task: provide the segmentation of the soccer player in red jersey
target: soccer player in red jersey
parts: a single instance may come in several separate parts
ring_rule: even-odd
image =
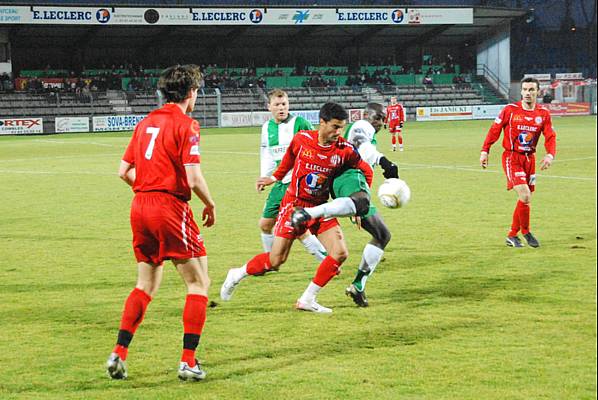
[[[315,234],[327,250],[328,256],[321,262],[314,278],[296,304],[297,309],[321,313],[331,313],[332,310],[317,303],[316,298],[320,290],[336,275],[340,273],[340,267],[349,254],[337,218],[312,218],[300,229],[292,228],[291,217],[296,206],[311,207],[327,202],[330,194],[330,184],[334,178],[348,168],[360,169],[364,173],[367,183],[371,185],[373,174],[371,167],[361,159],[356,149],[341,137],[348,115],[343,107],[335,103],[326,103],[320,110],[320,125],[317,131],[300,131],[293,138],[281,162],[272,177],[260,177],[255,187],[259,190],[280,180],[292,169],[291,182],[282,201],[275,228],[275,238],[271,251],[255,256],[242,267],[230,269],[221,289],[221,298],[229,301],[235,288],[242,279],[250,275],[257,276],[276,270],[286,261],[294,240],[300,236],[308,229]],[[344,197],[336,199],[330,203],[334,215],[355,215],[359,209],[364,208],[363,199],[359,198]],[[365,211],[370,206],[366,197]]]
[[[518,200],[513,214],[511,228],[507,235],[506,244],[513,247],[524,247],[518,236],[520,230],[530,247],[539,247],[539,243],[530,230],[530,206],[532,194],[535,188],[535,153],[540,134],[544,134],[544,145],[546,153],[539,166],[543,170],[550,167],[556,154],[556,133],[552,126],[550,111],[536,104],[539,91],[539,80],[530,77],[522,80],[521,89],[522,101],[505,106],[496,119],[488,132],[481,151],[480,162],[483,168],[487,167],[490,148],[499,138],[504,129],[502,163],[507,179],[507,190],[514,189],[518,196]]]
[[[206,251],[203,240],[188,203],[193,191],[205,205],[202,214],[203,225],[210,228],[215,222],[215,204],[211,196],[200,166],[200,128],[198,122],[184,114],[193,111],[201,78],[198,66],[188,65],[182,66],[176,65],[163,71],[158,84],[167,104],[151,113],[137,125],[120,165],[119,175],[135,192],[131,207],[130,219],[133,236],[133,246],[138,267],[137,284],[126,300],[123,311],[116,345],[106,364],[108,375],[115,379],[123,379],[127,377],[125,361],[130,343],[136,330],[142,321],[148,304],[159,288],[163,272],[162,266],[165,259],[172,261],[187,287],[187,295],[182,317],[184,329],[182,356],[178,371],[179,378],[183,380],[204,380],[206,373],[194,357],[205,321],[208,290],[210,284]]]
[[[390,105],[387,106],[386,113],[386,118],[385,122],[388,126],[389,132],[391,133],[392,141],[392,150],[396,152],[397,144],[397,139],[398,137],[399,149],[401,151],[403,151],[403,139],[402,130],[405,120],[405,114],[403,105],[397,102],[397,96],[392,96],[390,100]]]

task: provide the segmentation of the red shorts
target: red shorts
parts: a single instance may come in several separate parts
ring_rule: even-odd
[[[130,219],[133,236],[133,247],[137,261],[158,264],[168,259],[186,259],[206,256],[206,251],[203,239],[200,234],[199,229],[193,218],[192,210],[186,202],[166,193],[156,192],[140,192],[135,195],[131,207]]]
[[[402,129],[401,127],[398,123],[394,125],[389,125],[389,132],[392,133],[399,133],[399,135],[402,131]]]
[[[503,169],[507,178],[507,189],[510,190],[516,185],[527,184],[532,193],[535,189],[535,182],[536,178],[535,173],[535,154],[529,154],[529,155],[521,153],[509,151],[504,151],[502,157]]]
[[[274,229],[275,236],[282,237],[288,239],[295,239],[303,235],[306,231],[296,232],[292,226],[290,220],[295,206],[312,207],[318,204],[308,204],[299,200],[293,200],[286,203],[283,199]],[[317,235],[339,225],[339,224],[336,218],[317,218],[309,220],[307,227],[311,233]]]

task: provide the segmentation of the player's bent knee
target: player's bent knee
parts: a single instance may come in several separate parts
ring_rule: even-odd
[[[270,218],[261,218],[258,223],[258,225],[260,229],[263,233],[272,233],[273,228],[275,224],[275,220]]]
[[[353,202],[355,206],[357,216],[361,216],[366,215],[369,210],[370,204],[370,199],[368,194],[363,191],[359,191],[361,192],[356,192],[350,195],[349,197]]]
[[[390,241],[392,237],[392,235],[389,230],[385,227],[380,231],[379,237],[375,239],[379,242],[379,243],[382,249],[384,249]]]

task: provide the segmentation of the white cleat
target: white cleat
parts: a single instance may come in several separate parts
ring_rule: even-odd
[[[127,379],[127,370],[126,365],[122,359],[115,353],[111,353],[106,363],[106,371],[108,376],[113,379]]]
[[[181,362],[179,366],[178,373],[178,378],[183,381],[199,381],[205,379],[206,375],[207,375],[205,371],[201,368],[201,366],[196,359],[196,365],[192,368],[185,362]]]
[[[296,303],[295,307],[297,310],[308,311],[317,313],[330,314],[334,311],[330,308],[325,307],[319,304],[314,300],[313,300],[309,302],[304,302],[300,300],[299,299]]]
[[[403,146],[400,146],[399,149],[400,152],[403,152],[404,151]]]
[[[236,286],[238,285],[239,281],[235,280],[234,275],[234,269],[229,269],[225,280],[221,288],[220,292],[220,296],[223,301],[229,301],[232,297]]]

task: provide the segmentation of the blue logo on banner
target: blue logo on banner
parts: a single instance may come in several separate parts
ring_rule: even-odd
[[[263,14],[261,10],[255,9],[251,11],[250,10],[249,17],[251,22],[256,24],[261,22],[263,19]]]
[[[398,10],[394,10],[391,14],[392,21],[395,23],[401,23],[404,19],[404,14],[401,10],[397,9]]]
[[[109,22],[111,15],[110,16],[110,11],[107,9],[99,9],[96,13],[96,17],[97,21],[101,23],[105,23]]]
[[[297,10],[295,15],[294,15],[292,19],[295,21],[295,24],[303,23],[304,21],[308,20],[309,16],[309,10],[303,11]]]

